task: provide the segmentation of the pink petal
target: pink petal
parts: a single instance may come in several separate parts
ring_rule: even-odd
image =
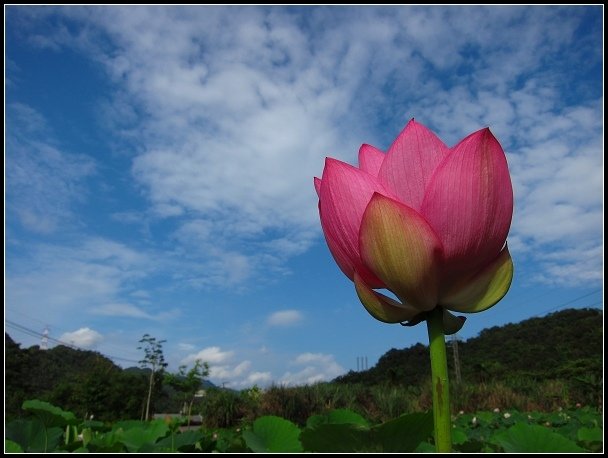
[[[320,215],[328,246],[343,271],[352,281],[355,269],[364,281],[373,288],[385,287],[383,283],[362,264],[359,253],[359,229],[365,209],[372,195],[376,192],[387,194],[383,187],[373,176],[350,165],[334,159],[327,158],[320,186]]]
[[[425,189],[430,180],[435,169],[449,152],[449,148],[430,130],[412,119],[407,125],[390,147],[383,162],[378,175],[380,181],[397,196],[399,200],[415,210],[419,210],[423,201]]]
[[[505,247],[499,255],[483,269],[472,277],[452,286],[446,293],[442,295],[440,302],[445,308],[456,311],[469,313],[480,312],[491,307],[503,298],[509,289],[513,276],[513,263],[507,246]]]
[[[359,168],[364,171],[376,177],[377,177],[383,161],[386,156],[382,151],[375,147],[367,144],[363,144],[360,148],[359,153]]]
[[[336,241],[332,234],[328,232],[324,223],[324,219],[321,214],[321,206],[319,202],[319,208],[321,225],[329,250],[338,266],[346,276],[352,279],[354,272],[354,266],[350,254],[346,252],[340,243]]]
[[[442,252],[441,243],[428,223],[413,209],[381,194],[375,193],[365,210],[359,235],[361,258],[365,264],[401,301],[422,311],[433,309],[437,304]]]
[[[359,275],[355,272],[354,279],[355,286],[358,297],[368,312],[375,318],[380,321],[387,323],[398,323],[410,320],[415,316],[421,312],[410,305],[401,304],[394,300],[382,294],[375,292],[363,281]]]
[[[486,128],[470,135],[453,148],[451,152],[438,167],[427,188],[421,211],[426,220],[430,223],[442,241],[445,252],[446,268],[444,280],[453,281],[476,272],[494,259],[504,246],[511,222],[513,207],[513,192],[505,155],[502,148],[490,130]]]
[[[314,186],[318,197],[320,197],[320,193],[321,183],[322,180],[316,177],[314,177]]]

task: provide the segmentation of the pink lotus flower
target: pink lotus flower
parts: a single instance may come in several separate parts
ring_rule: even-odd
[[[336,262],[345,275],[353,281],[359,298],[371,315],[383,322],[394,323],[408,321],[413,324],[424,320],[425,313],[440,305],[444,311],[444,325],[446,333],[456,332],[464,322],[464,318],[453,316],[446,311],[465,312],[480,312],[496,304],[509,290],[513,273],[513,265],[506,243],[513,210],[513,192],[505,155],[501,146],[488,128],[473,133],[450,149],[430,130],[412,119],[385,153],[370,145],[363,145],[359,151],[359,168],[331,158],[327,158],[321,179],[315,178],[322,228],[329,248]],[[395,300],[374,290],[389,289],[400,301]]]

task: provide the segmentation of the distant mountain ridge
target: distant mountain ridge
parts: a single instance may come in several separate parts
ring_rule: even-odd
[[[601,378],[603,371],[603,313],[602,309],[586,308],[562,310],[543,317],[531,318],[517,323],[483,329],[478,336],[457,343],[462,379],[476,382],[499,378],[531,377],[537,379],[565,379],[583,376]],[[382,356],[374,367],[364,371],[352,371],[335,379],[336,383],[361,383],[369,385],[387,383],[397,385],[415,385],[424,382],[430,375],[427,345],[417,344],[405,349],[391,349]],[[454,374],[454,362],[452,342],[448,340],[448,362],[450,374]]]

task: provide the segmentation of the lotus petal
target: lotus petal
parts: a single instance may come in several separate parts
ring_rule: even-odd
[[[360,147],[359,152],[359,168],[364,171],[376,177],[378,176],[379,171],[384,159],[386,156],[384,152],[373,146],[365,144]]]
[[[421,311],[433,309],[437,304],[442,252],[441,243],[428,223],[413,209],[381,194],[375,193],[368,204],[362,219],[359,240],[361,258],[366,266],[404,303],[411,305]]]
[[[456,284],[440,298],[440,304],[451,310],[469,313],[480,312],[491,307],[503,298],[509,289],[513,276],[513,263],[507,246],[505,247],[495,259],[477,274],[469,279]]]
[[[369,286],[375,288],[381,288],[385,285],[362,264],[359,253],[358,235],[362,217],[366,207],[372,195],[376,192],[386,193],[381,184],[371,175],[343,162],[328,158],[323,173],[320,189],[320,214],[323,228],[331,251],[344,273],[352,280],[355,269]]]
[[[378,175],[379,180],[391,191],[397,196],[399,201],[418,211],[421,207],[423,201],[425,190],[436,168],[449,152],[449,148],[430,130],[412,119],[396,139],[390,147],[383,162]]]
[[[417,309],[398,302],[380,293],[374,291],[368,286],[355,271],[354,278],[355,289],[360,300],[368,312],[375,318],[380,321],[387,323],[398,323],[412,319],[416,314],[420,313]]]
[[[354,269],[350,254],[346,252],[341,244],[334,239],[332,235],[328,232],[321,216],[321,226],[329,249],[336,263],[345,275],[349,276],[354,270]],[[321,215],[321,207],[319,203],[319,211]]]
[[[513,192],[505,155],[502,148],[490,131],[486,128],[468,136],[453,148],[451,152],[438,167],[427,188],[421,210],[422,215],[431,225],[441,240],[445,251],[445,259],[446,263],[444,281],[454,282],[477,271],[493,260],[500,252],[505,243],[513,212]]]

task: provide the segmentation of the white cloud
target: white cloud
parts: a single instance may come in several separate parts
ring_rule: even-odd
[[[191,353],[181,360],[181,364],[192,364],[198,360],[209,363],[210,369],[209,377],[214,383],[235,388],[241,388],[250,386],[256,383],[260,384],[268,381],[272,378],[270,373],[257,371],[251,373],[252,362],[248,360],[234,362],[237,357],[236,352],[232,350],[223,350],[217,346],[211,346],[203,349],[195,353]]]
[[[87,190],[83,181],[95,172],[95,162],[90,158],[81,154],[71,154],[60,150],[43,116],[31,107],[23,104],[14,103],[7,106],[6,165],[6,187],[9,216],[14,215],[23,227],[34,233],[49,234],[74,222],[76,217],[72,207],[80,202]]]
[[[12,309],[53,322],[50,318],[63,315],[74,317],[83,313],[91,313],[148,318],[164,317],[166,319],[176,311],[163,311],[161,315],[155,314],[134,305],[122,297],[130,291],[142,291],[138,284],[157,267],[148,262],[148,256],[124,245],[104,239],[83,237],[69,245],[34,244],[23,246],[11,247],[19,250],[19,256],[13,261],[7,274],[7,302]]]
[[[234,366],[226,365],[219,365],[210,367],[210,376],[216,380],[225,381],[225,380],[230,381],[234,379],[238,379],[244,376],[251,367],[251,361],[244,361]]]
[[[150,299],[151,298],[151,294],[147,291],[143,290],[137,290],[130,293],[130,297],[135,297],[136,299],[145,301]]]
[[[344,368],[336,362],[333,355],[317,353],[303,353],[296,357],[293,364],[297,366],[304,366],[300,371],[287,371],[280,379],[280,384],[291,385],[313,384],[322,381],[330,380],[345,372]]]
[[[325,364],[332,363],[334,357],[331,355],[316,353],[304,353],[297,356],[294,362],[297,364],[320,363]]]
[[[238,389],[246,388],[255,385],[266,386],[276,381],[281,384],[292,385],[310,384],[331,379],[345,372],[344,368],[337,363],[333,355],[318,353],[303,353],[291,359],[287,364],[296,368],[278,377],[268,370],[260,370],[260,367],[267,366],[268,350],[262,352],[262,360],[258,362],[243,358],[233,350],[224,350],[220,347],[214,346],[190,354],[181,360],[181,364],[193,364],[196,360],[207,361],[210,366],[210,378],[213,383]]]
[[[113,316],[118,316],[137,318],[142,318],[149,319],[152,317],[150,315],[141,309],[131,304],[125,303],[114,303],[102,305],[93,312],[100,315]]]
[[[87,46],[87,54],[96,57],[124,88],[115,100],[119,106],[136,105],[148,120],[136,127],[143,149],[133,162],[133,175],[146,188],[156,216],[165,217],[205,215],[213,223],[200,249],[210,261],[206,272],[214,272],[213,277],[199,279],[201,285],[210,283],[232,285],[245,282],[258,274],[253,266],[269,266],[278,272],[284,259],[304,251],[320,233],[311,177],[320,172],[324,156],[332,151],[355,150],[358,142],[351,131],[353,123],[344,119],[343,133],[335,128],[335,120],[349,114],[352,93],[361,83],[355,68],[374,54],[374,43],[390,42],[397,28],[391,27],[390,32],[368,25],[364,18],[355,18],[359,28],[365,28],[367,38],[347,53],[342,61],[334,58],[352,38],[338,34],[331,40],[310,43],[310,38],[286,11],[277,9],[267,14],[260,9],[235,9],[230,12],[221,9],[194,9],[184,17],[178,10],[135,9],[124,15],[115,9],[98,10],[91,16],[86,10],[64,11],[69,15],[94,23],[117,44],[114,55],[109,57],[93,44],[94,26],[86,30],[88,39],[76,38],[69,44],[79,47]],[[160,38],[166,30],[174,30],[171,46]],[[255,238],[275,232],[276,241],[260,241]],[[129,31],[146,23],[147,36]],[[56,37],[62,45],[69,42],[64,33]],[[221,34],[217,34],[218,22],[226,22]],[[333,42],[331,52],[326,51],[328,42]],[[217,254],[204,248],[215,246]],[[187,219],[180,223],[187,227],[191,223]],[[203,48],[206,59],[199,60]]]
[[[285,310],[272,313],[267,319],[267,323],[271,326],[275,326],[279,327],[290,326],[300,323],[303,319],[303,314],[296,310]]]
[[[187,259],[200,266],[183,280],[196,287],[218,286],[232,287],[276,273],[288,274],[283,265],[288,258],[306,250],[320,235],[312,176],[320,174],[326,154],[354,162],[359,144],[366,142],[385,148],[412,115],[436,131],[449,144],[488,124],[509,153],[517,197],[512,235],[526,250],[522,255],[542,263],[549,243],[566,252],[577,246],[575,238],[587,240],[584,251],[600,243],[602,167],[601,46],[591,40],[579,41],[577,32],[588,10],[563,8],[490,7],[436,8],[406,6],[395,8],[310,8],[301,13],[286,8],[164,7],[65,8],[53,11],[56,27],[34,28],[24,39],[48,50],[70,45],[101,64],[118,90],[105,109],[113,130],[133,151],[132,174],[151,204],[146,216],[175,220],[175,237]],[[52,231],[73,203],[73,197],[59,193],[59,201],[44,212],[34,205],[19,204],[21,222],[29,227]],[[66,171],[59,173],[59,189],[75,188],[95,167],[83,157],[60,154]],[[44,128],[44,120],[30,112],[21,116],[38,129]],[[597,80],[579,77],[577,68],[597,68]],[[42,167],[27,165],[39,174],[45,189],[52,185]],[[597,277],[597,263],[585,264],[590,270],[579,279]],[[133,213],[119,212],[115,217],[133,222]],[[71,20],[71,27],[62,26],[61,14]],[[46,14],[42,9],[30,13],[29,19]],[[556,267],[569,260],[554,260]]]
[[[523,137],[521,146],[508,156],[513,177],[516,203],[512,232],[516,241],[514,253],[518,256],[538,261],[541,270],[530,278],[550,283],[571,285],[591,283],[602,279],[603,174],[602,121],[593,117],[600,106],[600,102],[570,110],[558,115],[547,114],[530,132],[534,134],[534,142]]]
[[[161,307],[166,297],[186,297],[194,289],[223,287],[238,292],[290,273],[287,261],[322,240],[312,177],[321,173],[325,155],[355,163],[357,150],[363,141],[385,149],[413,115],[450,144],[488,124],[507,151],[516,193],[515,214],[509,242],[516,262],[516,278],[542,283],[582,285],[603,280],[603,109],[601,17],[593,23],[597,33],[588,33],[589,8],[465,7],[306,8],[200,7],[123,7],[15,8],[12,13],[20,43],[59,53],[68,47],[96,63],[108,83],[92,107],[103,118],[101,132],[111,143],[112,161],[120,156],[121,167],[108,174],[105,152],[94,158],[66,145],[79,139],[53,129],[54,115],[42,102],[7,104],[6,169],[7,238],[6,307],[51,323],[60,317],[160,326],[185,305],[178,303],[169,312]],[[343,371],[331,355],[302,353],[282,378],[231,350],[181,346],[190,363],[200,354],[236,387],[272,379],[294,384],[333,378]],[[134,185],[123,189],[139,196],[107,193],[98,200],[93,185],[98,177]],[[304,316],[298,310],[287,310],[265,317],[270,327],[300,323]],[[8,59],[7,89],[19,88],[19,69]],[[97,219],[87,219],[84,204],[100,203]],[[105,209],[123,231],[102,227]],[[98,230],[118,234],[116,240],[85,235]],[[20,227],[29,230],[32,240],[14,236]],[[147,206],[137,206],[142,195]],[[534,264],[527,272],[521,264]]]
[[[182,343],[178,343],[178,349],[181,351],[185,351],[189,352],[195,349],[196,348],[195,345],[181,342]]]
[[[146,255],[136,250],[121,243],[106,239],[97,237],[95,238],[87,238],[83,240],[81,245],[74,250],[74,256],[85,261],[92,261],[114,265],[119,268],[124,269],[128,269],[144,265],[147,260]],[[140,290],[136,293],[141,295],[142,291]]]
[[[258,384],[267,384],[272,380],[272,376],[270,372],[251,372],[247,377],[245,381],[246,386],[250,386]]]
[[[264,387],[272,383],[273,377],[271,372],[259,372],[255,371],[244,375],[239,378],[233,378],[229,380],[225,380],[220,382],[224,385],[236,389],[241,389],[250,388],[256,385]]]
[[[182,364],[189,364],[193,363],[198,360],[209,363],[210,365],[219,364],[223,363],[231,359],[234,355],[234,351],[223,351],[220,347],[212,346],[203,349],[196,353],[191,354],[182,359]]]
[[[98,332],[87,327],[71,332],[67,332],[63,334],[59,337],[59,340],[68,344],[78,347],[87,349],[96,347],[103,340],[103,336]]]
[[[543,269],[533,276],[533,280],[543,283],[553,285],[575,285],[584,284],[592,282],[601,282],[603,278],[603,245],[599,244],[588,248],[582,246],[578,248],[557,250],[540,258]]]
[[[235,285],[253,277],[257,259],[248,254],[250,239],[273,229],[278,236],[258,248],[288,256],[303,251],[319,231],[311,177],[319,173],[324,155],[354,157],[359,143],[374,141],[370,112],[382,113],[382,101],[392,104],[392,94],[379,92],[371,82],[388,80],[397,71],[396,93],[411,85],[401,98],[410,98],[402,120],[393,119],[394,131],[382,135],[390,142],[410,113],[435,126],[450,142],[489,124],[504,143],[542,150],[544,161],[535,168],[553,178],[551,183],[540,180],[538,173],[527,180],[534,156],[526,153],[523,168],[513,167],[514,178],[528,191],[519,195],[513,234],[537,241],[530,248],[541,250],[546,240],[560,241],[568,250],[573,236],[597,236],[601,210],[577,199],[599,194],[601,149],[590,151],[585,166],[579,151],[591,142],[601,141],[599,106],[576,106],[560,115],[561,96],[540,56],[556,52],[573,37],[577,19],[566,20],[558,9],[541,9],[531,16],[525,8],[500,9],[471,7],[459,12],[451,9],[410,8],[357,10],[345,9],[336,14],[318,10],[309,17],[312,34],[298,26],[296,19],[281,10],[231,10],[229,19],[223,9],[207,10],[192,22],[171,9],[161,16],[151,10],[101,20],[105,28],[122,45],[122,54],[106,61],[110,72],[126,79],[130,96],[136,98],[151,116],[148,127],[156,133],[134,163],[133,174],[147,189],[155,208],[173,207],[200,214],[211,214],[215,223],[198,235],[217,244],[224,239],[246,243],[216,260],[217,281]],[[439,83],[431,69],[449,72],[465,64],[475,69],[470,84],[448,77],[445,91],[431,87]],[[161,38],[165,29],[181,30],[169,46]],[[574,166],[551,156],[566,147]],[[134,25],[145,22],[151,32],[143,38]],[[218,20],[233,33],[216,35]],[[517,46],[514,37],[525,37],[526,46]],[[559,32],[545,24],[560,23]],[[207,59],[196,60],[203,48]],[[523,87],[516,88],[517,79],[525,81]],[[193,46],[193,36],[204,46]],[[591,129],[593,137],[580,136]],[[510,27],[495,27],[508,22]]]

